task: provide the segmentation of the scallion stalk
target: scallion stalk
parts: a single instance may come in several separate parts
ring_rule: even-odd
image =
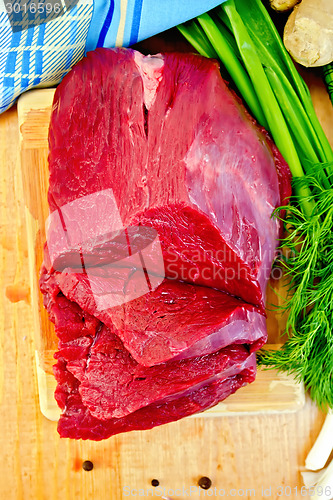
[[[254,90],[253,85],[242,65],[235,56],[233,51],[228,43],[226,39],[215,24],[211,17],[207,13],[197,17],[200,24],[214,48],[243,97],[249,108],[258,121],[264,125],[268,126],[262,109],[256,94]]]
[[[326,64],[323,68],[324,81],[327,88],[328,93],[333,105],[333,63]]]
[[[185,24],[177,26],[179,30],[183,35],[193,46],[200,54],[206,57],[218,59],[218,56],[212,45],[209,41],[205,33],[200,28],[194,20],[193,20]]]

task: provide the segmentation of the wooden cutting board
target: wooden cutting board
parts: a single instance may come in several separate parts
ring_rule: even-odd
[[[54,92],[53,88],[29,91],[18,100],[18,110],[22,179],[25,202],[31,293],[31,301],[34,317],[34,330],[36,345],[36,361],[41,412],[50,420],[57,420],[60,414],[53,395],[56,385],[52,368],[54,361],[53,355],[57,348],[57,338],[52,325],[43,306],[42,297],[38,286],[39,272],[43,259],[43,247],[45,240],[45,222],[49,212],[47,200],[48,180],[48,130]],[[291,412],[301,409],[304,404],[304,393],[303,386],[295,382],[293,378],[284,374],[279,374],[274,370],[266,371],[258,370],[256,382],[238,391],[224,402],[205,412],[200,416],[217,416],[223,414]],[[273,311],[274,306],[282,304],[285,294],[284,281],[271,280],[268,290],[267,305],[268,327],[270,347],[278,347],[279,337],[284,328],[286,318]]]

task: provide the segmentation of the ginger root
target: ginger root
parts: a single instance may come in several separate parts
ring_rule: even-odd
[[[285,27],[283,40],[286,48],[296,62],[308,67],[322,66],[333,61],[333,0],[303,0],[300,4],[296,6],[289,17]]]
[[[275,10],[281,12],[287,11],[292,9],[296,4],[300,2],[300,0],[270,0],[270,6]]]

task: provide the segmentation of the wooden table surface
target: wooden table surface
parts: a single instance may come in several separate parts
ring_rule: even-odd
[[[145,432],[134,432],[114,437],[99,443],[60,439],[56,430],[56,423],[49,421],[40,414],[34,357],[33,322],[30,300],[28,259],[24,212],[24,195],[20,181],[17,112],[15,107],[0,116],[0,200],[1,240],[0,273],[2,296],[0,303],[0,417],[2,428],[0,442],[2,457],[0,468],[0,499],[81,499],[86,500],[137,498],[140,492],[152,495],[151,479],[158,479],[160,486],[154,490],[156,496],[163,498],[201,498],[210,495],[217,498],[223,494],[238,498],[301,498],[301,474],[306,456],[317,436],[324,420],[324,415],[307,399],[304,408],[298,412],[275,415],[251,415],[187,419]],[[315,78],[310,80],[316,107],[331,140],[333,113],[324,90]],[[213,482],[210,490],[197,490],[197,482],[201,476],[208,476]],[[81,468],[83,460],[91,460],[95,467],[88,473]]]

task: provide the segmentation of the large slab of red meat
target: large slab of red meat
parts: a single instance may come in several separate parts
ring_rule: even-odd
[[[124,227],[143,225],[157,229],[163,252],[166,276],[223,290],[256,305],[263,305],[263,296],[270,271],[279,229],[278,221],[271,218],[272,212],[288,194],[288,179],[283,176],[280,185],[276,169],[286,170],[285,164],[271,142],[249,117],[241,104],[227,88],[220,75],[217,63],[195,55],[165,54],[161,56],[145,57],[134,51],[123,49],[112,50],[98,49],[77,65],[57,89],[50,126],[50,180],[49,203],[52,211],[82,197],[111,188]],[[87,210],[76,223],[84,228],[96,226],[96,219]],[[92,249],[88,242],[82,249],[86,259],[97,252],[96,245]],[[103,250],[108,254],[113,251],[113,243],[103,242]]]
[[[290,175],[288,167],[265,131],[259,128],[221,78],[217,63],[197,55],[172,53],[147,57],[128,49],[97,49],[75,67],[63,80],[55,94],[49,137],[50,150],[49,159],[50,177],[49,200],[51,212],[41,285],[45,304],[60,340],[55,373],[58,381],[57,400],[64,411],[58,426],[60,435],[75,438],[102,439],[114,434],[134,429],[145,429],[207,409],[255,377],[254,352],[267,340],[264,312],[265,290],[279,236],[279,222],[271,216],[274,209],[290,196]]]

